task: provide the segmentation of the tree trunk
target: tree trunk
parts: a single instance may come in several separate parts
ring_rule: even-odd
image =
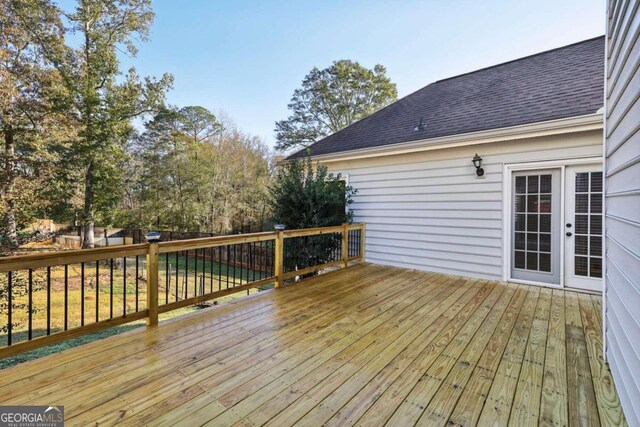
[[[84,203],[83,220],[84,234],[82,248],[94,248],[95,243],[94,232],[94,186],[93,165],[93,161],[88,166],[85,178],[85,192]]]
[[[10,249],[14,249],[18,246],[17,231],[17,227],[15,215],[15,202],[14,195],[15,175],[14,171],[15,159],[15,153],[14,134],[12,128],[7,128],[4,133],[5,137],[5,174],[6,178],[5,191],[5,200],[6,206],[5,219],[7,244]]]

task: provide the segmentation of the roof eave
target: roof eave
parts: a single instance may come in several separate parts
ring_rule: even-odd
[[[320,155],[312,155],[312,160],[324,162],[332,162],[404,154],[448,148],[491,143],[503,141],[514,140],[595,130],[601,130],[603,126],[603,116],[600,110],[598,112],[591,114],[509,127],[440,137],[355,150],[345,151]]]

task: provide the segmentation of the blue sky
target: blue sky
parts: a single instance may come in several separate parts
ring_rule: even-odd
[[[353,59],[368,67],[379,63],[385,66],[401,97],[437,80],[604,34],[605,0],[466,1],[360,0],[283,1],[213,0],[155,0],[153,4],[156,15],[150,42],[140,46],[139,56],[134,59],[124,58],[124,66],[134,65],[142,75],[160,75],[167,71],[175,75],[175,86],[168,96],[168,102],[179,106],[201,105],[215,112],[221,109],[230,115],[243,130],[262,137],[272,146],[274,139],[274,121],[288,117],[287,105],[294,90],[313,66],[324,68],[339,59]]]

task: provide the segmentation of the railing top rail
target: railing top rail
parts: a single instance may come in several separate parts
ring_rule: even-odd
[[[202,238],[161,242],[159,244],[159,253],[164,253],[185,250],[190,250],[203,248],[207,248],[232,244],[249,243],[272,240],[276,238],[276,232],[266,232],[242,234],[226,236],[221,236]]]
[[[46,252],[33,254],[4,257],[0,257],[0,273],[19,270],[32,269],[54,266],[94,261],[112,258],[117,258],[141,255],[146,255],[148,251],[148,243],[143,243],[132,245],[123,245],[90,249],[82,249],[54,252]]]
[[[283,238],[300,237],[305,236],[326,234],[342,232],[345,226],[341,225],[340,226],[336,226],[322,227],[302,229],[287,230],[283,231]]]

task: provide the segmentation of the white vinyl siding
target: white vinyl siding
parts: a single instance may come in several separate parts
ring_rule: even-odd
[[[608,7],[607,52],[605,172],[606,287],[605,306],[607,357],[628,423],[632,426],[640,426],[640,313],[640,71],[640,24],[639,1],[609,1]]]
[[[331,171],[349,175],[350,185],[358,190],[352,209],[355,213],[355,220],[366,222],[366,257],[368,262],[460,275],[501,280],[503,276],[502,206],[503,176],[503,164],[593,157],[602,158],[602,135],[600,131],[585,132],[430,151],[419,153],[326,163]],[[486,176],[478,179],[471,160],[476,152],[482,157]]]

